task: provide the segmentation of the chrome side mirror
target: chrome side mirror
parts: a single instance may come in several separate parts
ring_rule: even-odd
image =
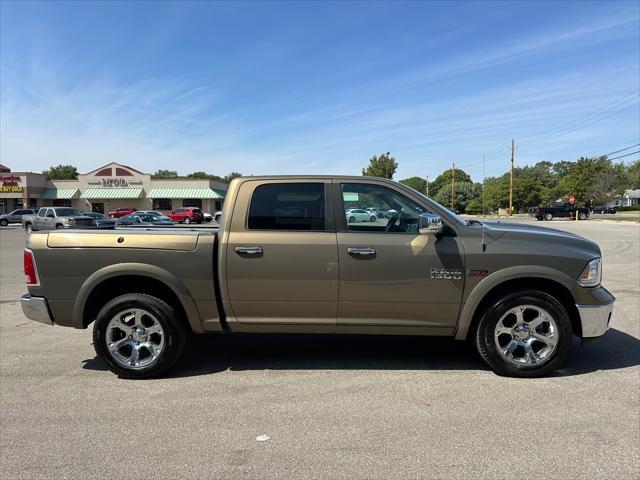
[[[440,216],[434,214],[428,213],[421,213],[419,217],[419,234],[425,234],[436,235],[442,233],[443,225]]]

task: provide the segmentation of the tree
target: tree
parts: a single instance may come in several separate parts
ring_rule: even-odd
[[[441,189],[445,189],[451,195],[451,184],[452,170],[448,169],[438,176],[436,178],[433,182],[429,184],[429,189],[430,197],[435,199]],[[467,173],[460,169],[455,169],[453,175],[456,183],[467,183],[472,182],[471,177]]]
[[[222,181],[227,184],[228,184],[235,178],[240,177],[243,175],[241,173],[237,172],[232,172],[224,176]]]
[[[173,179],[178,178],[178,175],[176,171],[166,170],[160,169],[150,176],[154,179]]]
[[[428,183],[424,178],[416,176],[405,179],[399,181],[400,182],[421,193],[426,194],[427,192],[427,187]]]
[[[481,196],[482,186],[480,183],[464,182],[454,184],[455,195],[453,208],[461,212],[465,212],[469,203]],[[449,208],[451,207],[451,189],[441,188],[434,198],[437,202]]]
[[[369,164],[366,169],[362,168],[362,176],[371,176],[392,179],[398,167],[398,164],[393,156],[388,152],[380,155],[379,157],[375,155],[369,160]]]
[[[196,171],[198,172],[193,172],[187,175],[187,178],[194,179],[205,179],[218,181],[222,181],[222,178],[216,175],[207,173],[202,171]]]
[[[76,180],[78,177],[78,171],[76,167],[71,165],[65,165],[61,164],[59,165],[50,167],[49,169],[43,171],[42,173],[46,175],[48,180]]]

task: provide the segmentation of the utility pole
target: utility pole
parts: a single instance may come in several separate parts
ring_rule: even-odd
[[[509,196],[509,216],[512,216],[513,206],[513,180],[514,158],[515,142],[512,138],[511,151],[511,166],[510,173]]]
[[[426,195],[429,196],[429,177],[427,174],[426,179]]]
[[[455,189],[454,191],[455,185],[455,163],[452,163],[452,168],[451,189],[451,209],[455,211]]]
[[[483,153],[483,173],[482,194],[482,210],[484,216],[485,214],[485,190],[486,170],[486,155],[487,154]]]

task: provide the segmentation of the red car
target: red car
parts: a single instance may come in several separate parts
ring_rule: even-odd
[[[119,208],[119,209],[109,212],[108,215],[111,218],[120,218],[133,213],[137,211],[135,208]]]
[[[204,220],[204,215],[200,208],[190,207],[184,207],[176,210],[172,212],[167,214],[173,221],[187,224],[192,223],[196,223],[201,224]]]

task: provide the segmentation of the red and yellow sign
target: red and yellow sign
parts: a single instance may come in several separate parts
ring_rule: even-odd
[[[1,181],[0,189],[0,193],[23,193],[23,187],[18,183],[22,181],[21,177],[13,175],[0,175],[0,183]]]

